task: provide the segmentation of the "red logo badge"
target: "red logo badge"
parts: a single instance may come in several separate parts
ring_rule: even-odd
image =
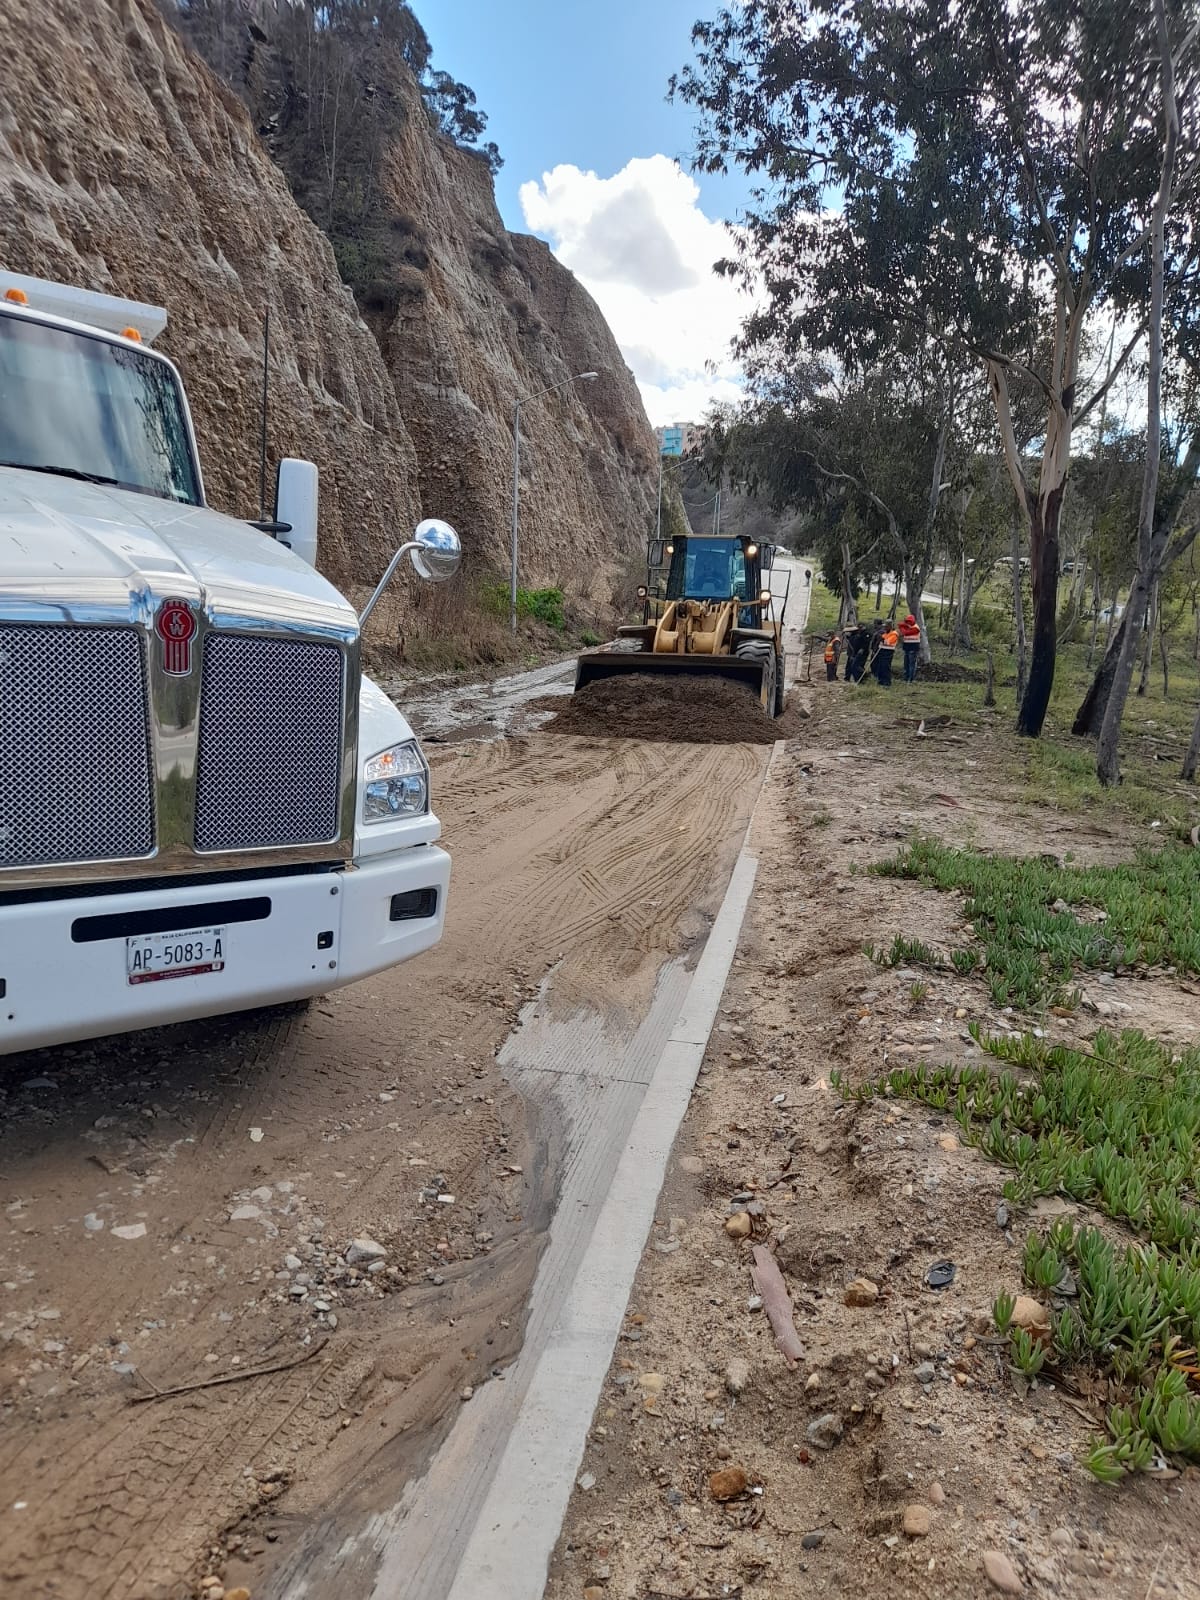
[[[182,599],[167,599],[160,605],[156,620],[156,630],[163,643],[163,669],[169,675],[188,675],[191,669],[191,643],[197,631],[197,622],[193,608]]]

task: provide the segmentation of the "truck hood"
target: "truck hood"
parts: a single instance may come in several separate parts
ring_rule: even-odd
[[[357,634],[357,617],[348,603],[325,579],[278,542],[241,522],[203,507],[188,506],[132,492],[19,469],[0,469],[0,617],[6,620],[136,620],[148,625],[158,600],[174,596],[200,603],[216,626],[299,625],[353,639]]]

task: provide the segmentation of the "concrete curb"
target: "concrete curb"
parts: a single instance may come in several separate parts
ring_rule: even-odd
[[[523,1403],[462,1556],[448,1599],[540,1600],[594,1414],[653,1220],[671,1149],[688,1107],[737,946],[759,864],[749,845],[754,823],[753,812],[730,881],[678,1018],[656,1066],[589,1243],[579,1263],[567,1300],[536,1366]],[[765,791],[782,744],[775,744],[758,797]]]

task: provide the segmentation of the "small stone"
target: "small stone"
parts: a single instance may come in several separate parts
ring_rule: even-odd
[[[846,1306],[866,1308],[875,1304],[879,1294],[878,1286],[871,1280],[866,1278],[856,1278],[845,1289],[843,1299]]]
[[[460,1401],[467,1402],[473,1397],[474,1389],[472,1385],[466,1385],[460,1392]]]
[[[247,1588],[243,1586],[225,1592],[225,1600],[251,1600],[251,1591]]]
[[[597,1480],[594,1474],[590,1472],[584,1472],[577,1480],[577,1486],[582,1491],[587,1492],[594,1488]]]
[[[104,1220],[96,1216],[95,1213],[89,1212],[83,1219],[85,1229],[92,1232],[104,1230],[105,1225]]]
[[[1008,1557],[1000,1552],[987,1550],[983,1557],[984,1572],[991,1584],[1002,1592],[1010,1594],[1020,1594],[1023,1590],[1023,1584]]]
[[[385,1247],[369,1237],[361,1237],[352,1239],[345,1253],[345,1259],[348,1264],[353,1265],[364,1262],[383,1261],[388,1253]]]
[[[664,1375],[656,1372],[646,1372],[640,1376],[638,1382],[641,1389],[649,1395],[659,1395],[665,1387],[666,1380]]]
[[[748,1238],[752,1231],[752,1219],[744,1210],[735,1213],[727,1219],[724,1226],[727,1235],[736,1240]]]
[[[1073,1548],[1075,1542],[1073,1532],[1067,1527],[1058,1527],[1051,1532],[1050,1539],[1051,1543],[1059,1549],[1068,1550]]]
[[[285,1268],[290,1272],[296,1272],[300,1270],[303,1264],[301,1258],[291,1253],[285,1256],[284,1263]]]
[[[677,1165],[681,1171],[693,1175],[699,1175],[704,1171],[703,1161],[698,1156],[686,1155],[679,1158]]]
[[[815,1530],[802,1536],[801,1545],[804,1550],[813,1550],[821,1547],[826,1537],[824,1530]]]
[[[809,1444],[824,1450],[832,1449],[841,1438],[843,1433],[843,1425],[840,1418],[835,1413],[826,1413],[811,1422],[806,1431],[806,1437]]]
[[[583,1589],[583,1600],[605,1600],[605,1593],[604,1588],[598,1585],[589,1585]]]
[[[959,1142],[956,1136],[950,1133],[939,1136],[937,1143],[940,1149],[946,1152],[953,1152],[959,1150]]]
[[[247,1221],[254,1221],[260,1219],[262,1215],[261,1206],[247,1203],[236,1207],[230,1213],[230,1221],[234,1222]]]
[[[763,1310],[763,1298],[759,1295],[755,1294],[748,1297],[747,1302],[747,1310],[751,1312],[757,1312]]]
[[[940,1482],[935,1482],[930,1485],[927,1497],[930,1503],[935,1506],[940,1506],[944,1504],[946,1499],[946,1494],[944,1489]]]
[[[932,1361],[923,1361],[914,1370],[914,1376],[918,1382],[924,1385],[932,1383],[936,1376],[936,1369]]]
[[[732,1466],[715,1471],[709,1478],[709,1488],[713,1498],[720,1502],[729,1501],[744,1493],[748,1485],[748,1476],[744,1469],[739,1466]]]
[[[1011,1320],[1013,1325],[1031,1332],[1050,1329],[1050,1311],[1043,1305],[1028,1295],[1018,1295],[1015,1301]]]
[[[749,1383],[750,1371],[749,1363],[741,1357],[731,1359],[727,1366],[725,1377],[725,1387],[731,1395],[739,1395],[743,1393]]]
[[[111,1231],[114,1236],[123,1240],[134,1240],[144,1237],[147,1231],[144,1221],[137,1223],[114,1227]]]
[[[931,1528],[931,1513],[927,1506],[915,1502],[906,1506],[903,1513],[902,1530],[908,1538],[918,1538],[927,1536]]]
[[[814,1370],[808,1376],[805,1382],[805,1390],[809,1393],[815,1393],[820,1389],[822,1382],[822,1374],[818,1371]]]

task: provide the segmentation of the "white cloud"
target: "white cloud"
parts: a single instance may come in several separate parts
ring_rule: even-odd
[[[699,186],[665,155],[632,159],[619,173],[607,178],[563,164],[520,187],[520,200],[527,226],[548,238],[555,253],[595,297],[637,379],[650,420],[656,425],[699,420],[713,400],[737,400],[741,395],[739,369],[729,349],[752,303],[735,284],[712,273],[713,263],[732,254],[733,242],[724,225],[699,210]]]

